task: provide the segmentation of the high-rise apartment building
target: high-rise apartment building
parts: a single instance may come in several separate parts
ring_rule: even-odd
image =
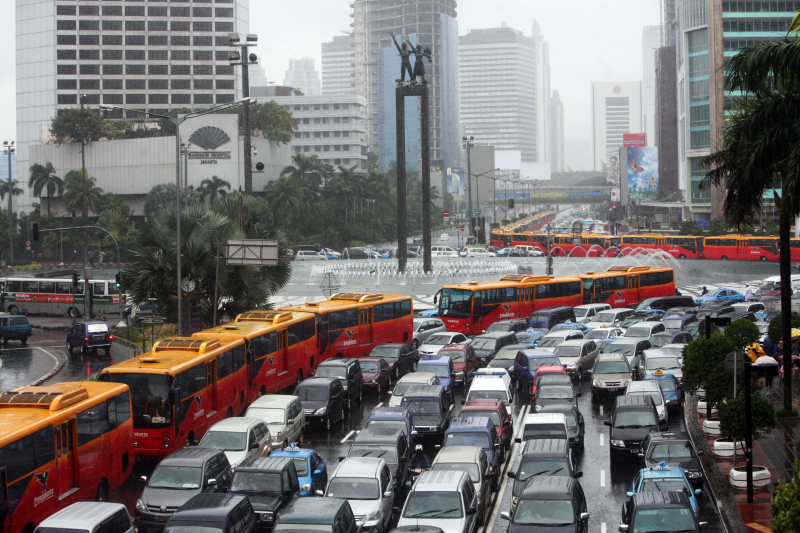
[[[318,72],[315,67],[315,60],[307,57],[299,59],[289,58],[289,68],[285,71],[284,86],[292,87],[300,90],[306,95],[313,96],[321,94],[321,84]]]
[[[16,0],[16,19],[17,145],[21,168],[27,168],[30,144],[49,141],[49,124],[59,110],[78,107],[81,95],[85,95],[84,103],[95,110],[99,104],[110,104],[163,113],[173,109],[206,107],[235,100],[241,94],[240,71],[229,64],[229,32],[248,33],[248,0],[232,0],[228,2],[204,3],[182,0],[165,3],[46,0]]]
[[[352,35],[333,36],[332,41],[322,43],[321,68],[322,81],[321,90],[322,94],[355,94],[355,61],[354,40]]]
[[[592,84],[592,90],[593,166],[594,170],[601,170],[604,164],[608,164],[611,157],[619,158],[619,150],[623,145],[623,133],[643,133],[642,82],[598,82]]]
[[[458,104],[458,31],[455,0],[353,0],[353,27],[356,93],[367,97],[369,139],[370,149],[379,153],[381,167],[386,170],[390,161],[396,159],[394,140],[396,135],[395,98],[395,80],[400,78],[400,60],[390,33],[395,33],[398,39],[408,37],[414,45],[419,44],[432,50],[432,61],[424,63],[429,90],[430,144],[431,163],[444,167],[458,166],[460,151]],[[418,168],[418,159],[413,156],[419,149],[415,125],[417,121],[415,114],[413,120],[406,120],[406,133],[414,142],[406,145],[409,152],[406,157],[409,168]],[[407,116],[417,104],[407,100],[406,106]]]
[[[551,142],[550,149],[550,159],[552,172],[563,172],[565,169],[565,150],[564,127],[564,107],[557,90],[554,90],[550,103],[550,138]]]

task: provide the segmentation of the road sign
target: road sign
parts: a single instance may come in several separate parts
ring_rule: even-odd
[[[444,217],[448,217],[450,216],[450,212],[448,211],[444,211],[443,215]]]
[[[463,231],[465,230],[465,226],[463,225],[460,226],[460,231],[464,232]]]
[[[274,266],[278,264],[278,243],[274,240],[250,239],[228,239],[226,259],[228,265]]]
[[[481,216],[481,210],[472,210],[472,215],[473,217],[477,217]]]
[[[26,246],[28,247],[32,246],[32,245],[31,241],[26,241]]]

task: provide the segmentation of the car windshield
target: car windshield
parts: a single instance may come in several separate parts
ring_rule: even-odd
[[[158,466],[152,474],[147,483],[150,488],[179,489],[197,489],[201,487],[202,473],[202,469],[198,467],[172,466]]]
[[[654,461],[669,461],[675,459],[684,459],[696,457],[694,451],[691,445],[687,442],[673,442],[668,443],[660,443],[651,447],[649,458]]]
[[[589,311],[589,309],[585,308],[574,307],[573,310],[576,317],[579,318],[586,317]]]
[[[465,355],[465,350],[456,349],[454,350],[443,350],[438,353],[443,356],[448,356],[454,362],[464,362],[465,358],[464,353]]]
[[[286,523],[277,522],[273,529],[273,533],[332,533],[333,529],[333,525],[317,524],[312,524],[302,523],[298,524]]]
[[[365,372],[379,372],[380,368],[380,363],[377,361],[366,361],[362,359],[360,362],[361,369]]]
[[[610,329],[599,328],[601,329],[594,329],[586,333],[585,336],[586,339],[605,339],[609,337]]]
[[[665,345],[669,344],[673,342],[673,335],[655,335],[650,338],[651,345],[655,348],[659,348]]]
[[[550,319],[550,313],[543,313],[541,314],[531,314],[529,321],[531,327],[536,327],[547,328],[548,323]]]
[[[381,494],[378,480],[373,478],[357,478],[335,477],[329,481],[326,493],[326,497],[333,497],[352,500],[375,500],[380,498]]]
[[[564,460],[556,459],[533,457],[523,458],[518,469],[516,477],[517,481],[525,481],[531,477],[542,476],[547,476],[570,477],[571,474],[568,461]]]
[[[681,329],[683,325],[683,320],[680,318],[666,318],[661,321],[667,329]]]
[[[281,474],[279,473],[236,471],[231,482],[230,492],[235,492],[255,495],[268,494],[282,494],[281,479]]]
[[[691,508],[669,508],[665,509],[642,509],[637,511],[634,516],[630,530],[633,533],[662,533],[681,532],[688,531],[693,532],[697,530],[692,514],[693,512]]]
[[[614,428],[628,428],[654,426],[658,426],[652,411],[636,410],[626,410],[617,413],[614,422]]]
[[[490,418],[496,427],[501,426],[500,417],[497,411],[488,410],[482,411],[474,410],[462,410],[458,417],[467,418],[471,418],[486,417]]]
[[[469,318],[471,314],[473,292],[469,290],[449,288],[442,289],[442,295],[439,307],[439,315],[454,318]]]
[[[408,399],[404,398],[401,405],[408,408],[410,413],[416,415],[437,415],[441,413],[441,405],[438,399],[433,398],[429,399]]]
[[[680,369],[681,366],[677,358],[673,357],[654,357],[650,358],[647,358],[646,365],[647,370],[655,370],[659,368],[663,370],[672,369]]]
[[[663,392],[676,392],[677,388],[676,383],[671,379],[659,379],[655,381],[657,381],[660,387]]]
[[[479,482],[481,478],[478,465],[474,463],[437,463],[432,466],[432,471],[458,471],[467,473],[473,483]]]
[[[379,357],[384,359],[388,362],[393,362],[398,358],[398,354],[399,348],[395,347],[382,347],[378,346],[371,351],[369,355],[371,357]]]
[[[532,344],[536,338],[540,336],[540,334],[534,333],[520,332],[516,332],[516,336],[518,343],[523,344]]]
[[[462,518],[463,512],[461,506],[461,497],[460,492],[412,491],[407,500],[403,514],[403,518],[421,518],[458,519]]]
[[[620,343],[615,341],[609,345],[606,351],[609,353],[620,353],[626,356],[634,355],[635,351],[635,343]]]
[[[601,312],[596,315],[593,320],[594,322],[607,323],[612,323],[617,319],[617,314],[612,312]]]
[[[227,451],[244,451],[247,445],[247,433],[241,432],[217,431],[208,431],[199,443],[200,446],[209,447],[215,447]]]
[[[657,391],[634,391],[632,392],[628,392],[627,395],[646,395],[651,397],[653,401],[654,405],[658,406],[662,404],[662,394]]]
[[[566,331],[568,330],[579,329],[576,325],[568,323],[564,323],[553,326],[549,331],[550,332]]]
[[[484,338],[476,337],[471,344],[476,350],[481,349],[491,351],[495,349],[497,343],[497,339],[491,338]]]
[[[321,365],[314,371],[314,376],[319,377],[327,377],[344,378],[347,372],[346,367],[342,366],[327,366]]]
[[[295,466],[298,477],[309,476],[308,469],[308,459],[304,457],[300,458],[293,458],[293,462]]]
[[[144,373],[105,373],[100,375],[99,380],[103,382],[123,383],[129,386],[131,393],[131,401],[134,427],[138,429],[163,428],[173,425],[172,415],[173,411],[172,402],[173,396],[170,392],[172,387],[173,380],[170,376]]]
[[[245,416],[262,420],[268,424],[281,424],[285,423],[285,410],[280,408],[272,408],[250,407],[246,412]]]
[[[651,333],[651,329],[648,327],[631,327],[626,331],[625,336],[628,337],[650,337]]]
[[[632,318],[627,318],[620,323],[620,327],[627,328],[635,324],[643,321],[643,318],[639,317],[630,317]]]
[[[550,385],[545,386],[541,385],[537,388],[536,399],[570,399],[574,398],[574,392],[572,386]]]
[[[418,366],[419,371],[434,373],[437,377],[444,378],[450,378],[450,369],[449,365],[439,364],[433,364],[419,363]]]
[[[565,438],[565,429],[564,425],[556,424],[527,424],[523,430],[523,441],[531,440],[539,438],[549,438],[553,437],[558,438]]]
[[[574,508],[571,500],[520,500],[514,513],[512,520],[514,524],[529,525],[546,525],[550,526],[561,525],[569,525],[574,523]]]
[[[559,336],[555,337],[548,337],[546,336],[536,345],[540,348],[550,347],[554,347],[565,341],[564,340],[564,337]]]
[[[208,526],[199,527],[193,524],[185,526],[175,526],[167,527],[164,531],[164,533],[223,533],[223,528],[207,527]],[[58,528],[60,532],[70,531]],[[41,527],[36,531],[43,531]]]
[[[559,357],[572,358],[576,358],[580,356],[582,347],[580,346],[563,346],[563,344],[558,346],[554,349],[554,353]]]
[[[328,387],[316,386],[301,386],[296,389],[294,393],[301,401],[322,402],[327,402],[328,398]]]
[[[109,333],[109,328],[107,324],[103,323],[104,324],[87,324],[87,333]]]
[[[425,340],[424,344],[433,345],[446,345],[450,343],[452,336],[448,334],[436,334],[431,336]]]
[[[509,399],[507,394],[505,391],[497,390],[470,390],[468,397],[468,401],[475,399],[488,399],[501,400],[508,404]]]
[[[388,463],[393,464],[397,464],[397,455],[396,448],[389,446],[367,445],[353,445],[349,453],[349,457],[365,457],[382,458]]]
[[[494,359],[495,360],[514,360],[519,352],[519,348],[503,348],[498,351]],[[519,333],[518,335],[518,341],[519,339]]]
[[[687,482],[681,478],[662,478],[660,479],[645,479],[639,492],[654,492],[671,491],[680,492],[688,490]]]
[[[395,430],[402,430],[405,434],[408,430],[408,428],[405,421],[401,420],[371,420],[367,423],[367,427],[372,428],[385,428]]]
[[[452,432],[447,434],[445,441],[445,446],[479,446],[487,450],[492,450],[492,444],[491,440],[487,434],[482,432]]]
[[[620,361],[608,361],[606,362],[598,362],[595,367],[594,374],[626,374],[630,373],[629,367],[626,362]]]
[[[541,366],[549,366],[560,365],[559,357],[537,357],[535,358],[528,358],[528,365],[530,370],[533,370]]]

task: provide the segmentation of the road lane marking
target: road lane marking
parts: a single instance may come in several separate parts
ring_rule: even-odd
[[[601,487],[605,487],[606,483],[605,482],[605,470],[600,470],[600,485]]]
[[[746,526],[757,530],[757,531],[761,531],[763,533],[772,533],[772,529],[770,529],[760,524],[753,522],[751,523],[747,523]]]
[[[600,434],[599,437],[599,446],[604,446],[604,434]]]
[[[600,416],[604,416],[604,414],[603,405],[600,405],[599,408],[599,414]]]
[[[378,403],[375,407],[376,408],[378,408],[382,406],[383,404],[383,402]]]
[[[345,443],[350,437],[352,435],[355,433],[355,430],[351,430],[340,442],[341,443]]]
[[[601,524],[601,533],[606,533],[606,524],[607,523],[603,522]]]

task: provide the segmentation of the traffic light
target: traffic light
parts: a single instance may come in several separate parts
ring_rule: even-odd
[[[256,165],[256,170],[259,171],[263,171],[265,167],[265,166],[262,162],[258,162]]]
[[[38,242],[39,240],[39,223],[34,221],[33,226],[33,240]]]
[[[509,209],[513,209],[514,207],[514,199],[512,198],[511,197],[508,201],[508,207]]]
[[[72,277],[72,288],[73,294],[77,291],[78,281],[78,276],[77,272],[73,272]]]
[[[115,274],[115,288],[119,289],[121,286],[121,276],[119,272]]]

